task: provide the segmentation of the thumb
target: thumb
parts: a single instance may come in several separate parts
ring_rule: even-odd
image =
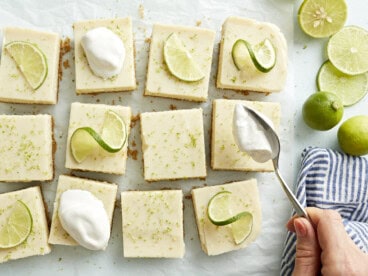
[[[305,275],[318,275],[320,270],[320,249],[317,237],[313,227],[307,219],[303,218],[296,218],[294,221],[294,226],[297,237],[296,248],[296,252],[295,265],[293,274],[294,276]]]

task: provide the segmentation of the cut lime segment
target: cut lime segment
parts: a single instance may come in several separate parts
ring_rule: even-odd
[[[240,216],[238,220],[237,220],[231,224],[231,228],[234,240],[237,245],[240,244],[245,241],[252,231],[253,223],[253,216],[251,213],[247,212],[243,212]]]
[[[176,33],[171,33],[167,39],[164,44],[164,59],[170,73],[179,79],[184,81],[191,82],[198,81],[204,78],[205,76],[198,65],[193,59],[192,55],[190,53],[185,47],[180,39]]]
[[[35,45],[31,43],[24,41],[15,41],[9,43],[5,45],[5,49],[14,60],[18,68],[21,72],[31,87],[36,90],[43,84],[47,76],[48,70],[46,57],[42,51]]]
[[[33,223],[32,216],[30,211],[26,204],[19,199],[15,204],[8,218],[5,225],[0,230],[0,248],[11,248],[16,246],[22,243],[27,239],[31,232]]]
[[[344,25],[347,18],[347,6],[345,0],[305,0],[300,7],[298,13],[298,21],[301,28],[305,33],[313,37],[318,38],[327,37],[332,35],[339,31]]]
[[[319,70],[317,77],[317,81],[318,89],[322,91],[327,91],[335,94],[339,96],[344,106],[349,106],[354,104],[361,100],[366,94],[368,90],[368,73],[365,73],[353,76],[345,74],[336,69],[329,61],[326,61]]]
[[[72,135],[70,143],[71,147],[71,151],[73,156],[75,160],[79,163],[83,162],[86,158],[95,152],[99,147],[106,151],[110,153],[115,153],[121,150],[125,144],[127,140],[127,132],[125,123],[121,117],[113,111],[110,110],[105,113],[105,117],[102,129],[102,135],[98,134],[93,128],[87,127],[82,127],[75,130]]]
[[[327,54],[329,59],[334,66],[340,71],[346,74],[351,75],[356,75],[364,73],[368,71],[368,32],[360,27],[353,26],[345,27],[337,33],[331,37],[327,45]]]
[[[234,44],[232,50],[232,56],[234,63],[238,70],[244,70],[249,63],[249,57],[252,62],[257,69],[262,72],[266,73],[273,69],[276,63],[276,54],[275,49],[273,45],[269,39],[266,39],[257,44],[253,46],[247,41],[242,39],[238,39]]]

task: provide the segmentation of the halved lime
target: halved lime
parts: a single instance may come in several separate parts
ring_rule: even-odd
[[[31,87],[36,90],[43,84],[47,76],[48,70],[47,61],[46,57],[40,48],[34,44],[24,41],[14,41],[5,45],[5,49],[14,60],[18,68],[21,72]]]
[[[327,37],[332,35],[339,31],[344,25],[347,18],[347,6],[345,0],[304,0],[298,11],[298,21],[301,28],[305,33],[313,37],[318,38]]]
[[[31,213],[27,205],[23,201],[17,200],[7,220],[5,225],[0,230],[0,248],[11,248],[16,246],[22,243],[27,239],[30,234],[32,229],[33,221]]]
[[[234,63],[238,70],[244,70],[249,62],[249,57],[252,62],[256,68],[260,71],[265,73],[270,71],[275,66],[276,62],[276,54],[275,49],[272,43],[269,39],[266,39],[257,44],[253,46],[247,41],[242,39],[238,39],[234,44],[232,48],[232,56]]]
[[[171,33],[165,42],[163,51],[164,55],[164,60],[167,66],[170,73],[179,79],[184,81],[191,82],[198,81],[204,78],[205,76],[198,65],[193,59],[192,55],[190,53],[185,47],[183,43],[180,39],[176,33]]]
[[[83,162],[87,157],[93,153],[99,148],[111,153],[115,153],[121,150],[125,144],[127,140],[127,131],[125,123],[123,119],[119,115],[109,109],[105,114],[105,117],[102,129],[102,133],[100,136],[92,127],[82,127],[75,130],[72,135],[70,143],[71,147],[71,151],[73,156],[75,160],[79,163]]]
[[[346,74],[351,75],[356,75],[364,73],[368,71],[368,32],[364,29],[354,26],[345,27],[330,38],[327,45],[327,54],[329,59],[334,66],[340,71]]]
[[[251,213],[247,212],[243,212],[239,219],[232,223],[231,226],[233,236],[234,240],[237,245],[242,243],[250,234],[252,232],[253,222],[253,216]]]
[[[335,94],[339,96],[344,106],[349,106],[354,104],[361,100],[366,94],[368,90],[368,73],[365,73],[353,76],[345,74],[336,69],[329,61],[326,61],[319,70],[317,77],[317,81],[318,89],[322,91],[327,91]]]

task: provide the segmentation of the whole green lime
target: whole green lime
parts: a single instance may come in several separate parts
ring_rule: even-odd
[[[325,92],[321,91],[313,94],[306,100],[303,106],[302,112],[303,118],[306,124],[310,127],[314,129],[323,131],[328,130],[332,128],[337,125],[342,118],[344,111],[343,104],[340,98],[335,94],[329,92]]]
[[[352,155],[358,156],[368,154],[368,115],[358,115],[360,116],[355,116],[345,121],[340,127],[338,131],[338,141],[341,148],[345,153]]]

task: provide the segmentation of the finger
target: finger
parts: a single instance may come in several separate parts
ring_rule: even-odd
[[[295,265],[293,274],[294,276],[305,275],[317,275],[320,270],[320,249],[317,237],[314,229],[311,223],[307,219],[303,218],[296,218],[292,221],[294,222],[294,228],[297,235]]]

